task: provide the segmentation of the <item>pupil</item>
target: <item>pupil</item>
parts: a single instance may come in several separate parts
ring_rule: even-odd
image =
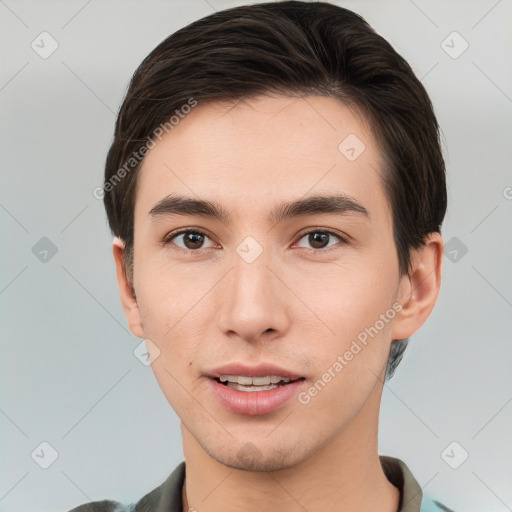
[[[198,248],[202,245],[203,241],[203,235],[200,233],[189,232],[185,237],[184,240],[186,246],[190,249],[196,249]]]
[[[315,248],[320,248],[325,247],[328,241],[329,234],[325,233],[317,232],[309,234],[309,238],[310,244]]]

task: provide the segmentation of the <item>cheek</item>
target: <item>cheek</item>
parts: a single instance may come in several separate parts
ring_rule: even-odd
[[[349,421],[352,416],[362,409],[375,388],[387,364],[391,337],[392,323],[395,313],[389,293],[380,293],[376,290],[369,294],[363,286],[350,294],[343,294],[337,304],[324,305],[325,320],[334,331],[334,335],[322,336],[314,349],[318,360],[315,375],[309,387],[298,398],[300,403],[305,405],[304,413],[313,417],[335,416],[339,426]]]
[[[198,268],[191,274],[191,266],[179,264],[166,259],[164,253],[160,253],[153,255],[147,255],[141,254],[139,260],[134,264],[137,270],[136,279],[137,300],[145,328],[154,336],[163,341],[173,337],[174,333],[188,323],[189,316],[195,314],[194,310],[198,308],[200,300],[214,284],[214,277]]]
[[[324,324],[315,347],[315,353],[318,358],[314,388],[310,392],[315,396],[313,408],[332,406],[354,410],[361,406],[373,388],[381,371],[387,365],[393,320],[395,316],[394,304],[396,284],[392,273],[385,274],[376,264],[351,265],[349,269],[338,268],[335,278],[317,280],[318,292],[307,295],[315,301],[313,308],[317,311]]]
[[[152,370],[165,397],[179,416],[186,414],[189,409],[194,409],[190,396],[196,396],[199,391],[199,379],[197,379],[197,361],[201,361],[201,334],[205,333],[204,316],[201,311],[183,307],[182,303],[176,304],[163,300],[154,300],[152,307],[145,306],[149,312],[148,315],[144,315],[145,331],[149,333],[149,338],[156,343],[160,351],[159,356],[152,362]]]
[[[208,283],[201,283],[178,271],[154,272],[150,270],[146,271],[141,270],[139,277],[139,283],[137,298],[145,335],[156,345],[160,351],[158,358],[152,363],[153,370],[158,381],[167,396],[179,387],[173,378],[185,383],[185,377],[198,359],[200,353],[201,333],[205,333],[208,316],[205,310],[206,301],[200,299],[208,292]]]
[[[314,271],[312,273],[302,272],[298,282],[300,296],[307,297],[305,303],[311,307],[317,313],[325,328],[323,332],[327,337],[336,338],[341,342],[346,339],[357,335],[361,330],[374,324],[392,305],[395,298],[397,286],[393,276],[384,274],[378,266],[361,262],[360,264],[348,265],[346,268],[338,265]]]

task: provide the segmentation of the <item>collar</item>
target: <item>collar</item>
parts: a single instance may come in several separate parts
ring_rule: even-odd
[[[134,512],[141,512],[149,510],[153,510],[156,512],[182,512],[182,490],[185,478],[185,463],[183,460],[174,470],[164,483],[145,496],[135,505]],[[421,488],[407,466],[402,460],[393,457],[380,455],[379,458],[384,472],[389,481],[400,490],[400,498],[399,507],[397,512],[420,512],[421,503],[423,495]]]
[[[400,499],[398,512],[420,512],[423,495],[421,488],[409,469],[403,461],[397,458],[383,455],[379,456],[383,470],[387,478],[393,485],[399,489],[400,493]]]

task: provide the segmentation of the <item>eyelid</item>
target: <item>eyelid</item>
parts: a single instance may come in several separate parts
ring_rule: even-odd
[[[331,229],[326,228],[318,226],[319,227],[311,227],[307,228],[299,233],[297,237],[299,241],[305,236],[309,234],[318,232],[335,236],[337,238],[340,240],[340,244],[348,244],[351,238],[347,235],[339,233]],[[321,253],[325,253],[335,249],[339,247],[339,243],[334,245],[323,249],[306,248],[302,247],[299,248],[310,252]]]
[[[212,237],[204,230],[200,228],[192,227],[188,227],[184,228],[181,228],[175,231],[172,231],[164,236],[161,243],[165,246],[171,243],[173,239],[177,237],[186,233],[197,233],[209,238],[213,242]],[[197,253],[206,250],[214,248],[212,247],[196,249],[189,249],[178,246],[174,244],[177,249],[183,251],[190,253]]]

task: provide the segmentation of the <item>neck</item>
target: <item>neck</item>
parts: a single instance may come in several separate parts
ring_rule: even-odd
[[[377,448],[378,409],[381,389],[367,401],[362,410],[340,434],[310,457],[291,467],[271,472],[244,471],[225,466],[207,454],[182,424],[183,443],[186,465],[186,479],[183,488],[183,511],[220,512],[235,510],[242,512],[259,512],[263,510],[279,510],[283,512],[332,512],[343,510],[397,512],[401,493],[387,479],[380,463]]]

